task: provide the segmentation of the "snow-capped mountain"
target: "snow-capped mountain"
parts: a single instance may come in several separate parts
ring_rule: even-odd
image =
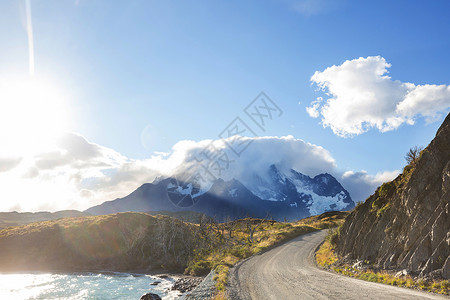
[[[255,174],[253,179],[248,186],[250,190],[261,199],[275,201],[286,201],[292,206],[299,206],[307,208],[312,216],[331,210],[347,210],[354,207],[354,203],[349,194],[333,176],[327,173],[317,175],[313,178],[291,169],[282,172],[276,165],[271,165],[265,177]]]
[[[332,175],[326,173],[317,175],[313,178],[291,169],[282,172],[276,165],[271,165],[263,174],[253,174],[249,180],[241,180],[234,179],[228,180],[218,179],[208,183],[204,178],[190,177],[185,173],[181,176],[157,179],[152,183],[145,184],[126,197],[106,202],[85,211],[92,214],[102,214],[129,211],[170,211],[174,212],[188,210],[204,213],[219,220],[242,218],[248,216],[261,218],[268,216],[278,220],[295,220],[333,210],[348,210],[355,206],[349,194]]]

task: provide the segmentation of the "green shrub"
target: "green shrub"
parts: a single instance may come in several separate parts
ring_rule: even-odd
[[[233,255],[239,258],[243,259],[251,256],[253,253],[249,246],[248,245],[244,245],[242,246],[233,248],[230,252]]]
[[[386,203],[388,204],[385,204],[382,208],[377,211],[377,217],[381,217],[385,212],[391,208],[391,204],[390,203]]]
[[[190,264],[189,265],[186,270],[189,275],[196,276],[200,276],[207,275],[210,271],[212,267],[212,263],[210,261],[204,260],[199,260],[201,261],[196,261]]]
[[[372,273],[368,272],[370,273],[365,273],[361,274],[358,278],[362,280],[373,282],[378,282],[378,276],[376,274]]]
[[[291,228],[292,226],[291,224],[287,223],[277,223],[273,225],[273,228],[276,229],[280,229]]]
[[[332,246],[335,246],[337,243],[339,239],[340,231],[342,227],[342,225],[341,225],[335,229],[330,229],[328,234],[326,238],[327,242],[328,240]]]
[[[384,198],[388,196],[393,191],[395,187],[393,181],[389,182],[387,182],[382,184],[379,189],[378,192],[379,196]]]

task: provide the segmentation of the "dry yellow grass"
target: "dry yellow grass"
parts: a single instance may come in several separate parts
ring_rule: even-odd
[[[347,265],[340,267],[334,267],[332,264],[338,260],[338,258],[334,251],[333,247],[327,239],[316,253],[316,261],[319,266],[325,267],[329,267],[334,271],[341,274],[363,280],[373,282],[386,284],[395,286],[419,289],[426,291],[447,295],[449,295],[450,289],[450,284],[448,280],[432,281],[426,281],[412,278],[411,276],[397,277],[392,274],[385,271],[377,272],[370,270],[360,270]]]
[[[295,222],[285,223],[266,220],[264,221],[250,218],[234,221],[232,225],[228,224],[221,224],[223,231],[219,238],[220,242],[212,250],[201,253],[195,258],[191,262],[185,272],[192,274],[197,274],[213,267],[216,273],[214,279],[216,283],[217,297],[213,299],[226,299],[226,286],[228,278],[228,272],[231,267],[238,262],[255,254],[269,249],[285,241],[300,235],[326,228],[336,227],[342,223],[347,213],[330,213],[308,218]],[[253,224],[258,225],[250,242],[249,238],[249,229],[248,224]],[[232,226],[232,236],[230,239],[229,230]]]
[[[225,292],[218,292],[217,295],[214,296],[213,300],[227,300],[227,298]]]
[[[332,250],[332,246],[330,242],[329,241],[325,241],[316,253],[316,258],[317,264],[323,267],[328,266],[332,264],[338,260],[338,259]]]

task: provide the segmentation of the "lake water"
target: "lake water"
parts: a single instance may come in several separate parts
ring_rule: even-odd
[[[39,273],[25,274],[0,274],[0,300],[40,299],[116,299],[139,300],[143,294],[150,292],[160,295],[165,300],[179,299],[180,293],[177,291],[168,291],[176,279],[171,278],[163,279],[148,275],[142,275],[123,273],[79,273],[61,274]],[[155,286],[150,285],[156,281],[162,282]]]

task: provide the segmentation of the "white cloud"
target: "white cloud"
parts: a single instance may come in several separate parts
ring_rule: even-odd
[[[216,148],[225,150],[230,158],[235,160],[231,167],[223,175],[225,179],[236,178],[245,182],[248,177],[255,173],[263,174],[271,164],[277,164],[282,167],[293,168],[313,177],[319,173],[335,170],[336,166],[335,160],[327,150],[320,146],[308,143],[300,139],[297,139],[292,136],[278,137],[273,137],[267,136],[265,137],[257,137],[253,138],[245,137],[240,138],[242,142],[247,142],[251,141],[251,144],[239,157],[233,156],[233,154],[223,142],[219,140],[214,142]]]
[[[254,173],[265,174],[269,166],[274,163],[283,168],[292,168],[310,176],[326,172],[333,174],[337,179],[341,178],[335,160],[328,150],[321,147],[290,136],[280,137],[242,137],[238,142],[251,143],[238,157],[227,144],[233,143],[232,139],[225,140],[181,141],[174,145],[169,153],[156,153],[148,159],[142,160],[130,159],[111,149],[88,141],[80,135],[73,133],[65,133],[48,145],[40,147],[35,153],[29,153],[20,159],[0,153],[3,158],[0,162],[3,172],[0,172],[0,184],[2,188],[2,200],[0,204],[0,211],[15,210],[27,211],[73,209],[83,210],[91,206],[110,200],[125,196],[144,183],[151,182],[158,176],[170,176],[189,171],[195,166],[199,166],[197,160],[206,158],[202,154],[207,148],[210,155],[224,154],[228,156],[229,166],[224,166],[227,160],[223,156],[221,173],[212,166],[211,170],[216,176],[227,180],[233,178],[240,180],[245,184]],[[342,183],[356,200],[361,200],[360,190],[366,188],[366,194],[372,192],[378,183],[385,179],[384,175],[388,178],[391,174],[378,174],[374,177],[364,173],[347,173],[342,176]]]
[[[5,172],[10,170],[16,167],[20,162],[22,158],[20,157],[0,157],[0,172]]]
[[[348,137],[361,134],[372,128],[376,128],[382,132],[393,130],[405,123],[410,125],[414,124],[415,119],[419,117],[425,117],[428,122],[437,120],[450,108],[450,86],[444,85],[416,85],[393,80],[387,74],[387,69],[392,66],[382,57],[376,56],[345,61],[342,65],[329,67],[322,72],[318,71],[311,77],[311,81],[327,94],[330,98],[323,102],[313,101],[307,111],[310,116],[315,117],[322,116],[322,123],[324,127],[330,127],[337,136]]]
[[[322,100],[323,102],[323,98],[322,97],[318,97],[315,101],[311,102],[311,106],[306,108],[307,113],[313,118],[318,118],[320,113],[319,114],[319,110]]]
[[[147,160],[135,160],[127,158],[113,150],[88,141],[82,136],[72,133],[65,133],[50,144],[40,148],[36,153],[30,153],[20,159],[5,156],[0,162],[3,170],[0,174],[0,183],[2,187],[2,201],[0,205],[0,211],[15,209],[26,211],[48,210],[52,211],[71,208],[78,209],[85,209],[93,205],[127,195],[143,183],[151,182],[158,176],[169,176],[179,172],[185,172],[198,162],[194,159],[206,148],[211,149],[212,144],[216,153],[225,151],[230,159],[230,166],[219,175],[224,179],[238,178],[243,180],[253,172],[261,172],[273,163],[290,166],[312,176],[319,173],[335,169],[335,162],[330,153],[323,148],[292,137],[272,137],[242,138],[243,142],[253,142],[238,158],[222,140],[181,141],[174,145],[170,153],[157,153]]]
[[[66,133],[57,138],[52,148],[45,152],[37,153],[34,157],[36,167],[41,170],[49,170],[67,166],[71,168],[80,170],[83,169],[114,167],[120,165],[127,159],[113,150],[93,143],[88,142],[85,138],[80,135],[72,133]]]
[[[357,172],[351,171],[344,172],[339,180],[344,187],[348,189],[354,201],[357,202],[363,201],[374,192],[376,188],[382,184],[382,183],[390,181],[397,177],[400,172],[399,170],[381,172],[374,175],[368,174],[365,170]]]
[[[422,86],[417,86],[405,96],[404,100],[397,105],[397,112],[401,115],[412,117],[416,114],[420,113],[421,115],[426,117],[429,122],[435,121],[439,115],[437,112],[444,111],[450,107],[450,86],[444,85],[424,85]]]
[[[10,168],[0,174],[0,183],[2,187],[2,200],[0,204],[0,210],[9,210],[13,208],[30,211],[43,210],[55,210],[71,208],[81,208],[90,204],[88,200],[80,196],[79,192],[86,181],[94,182],[106,176],[105,170],[118,167],[126,163],[128,159],[111,149],[89,142],[82,136],[72,133],[65,133],[52,140],[52,142],[41,146],[33,152],[31,148]],[[103,201],[105,194],[98,193],[93,200]],[[7,153],[0,153],[3,156],[7,159]]]

